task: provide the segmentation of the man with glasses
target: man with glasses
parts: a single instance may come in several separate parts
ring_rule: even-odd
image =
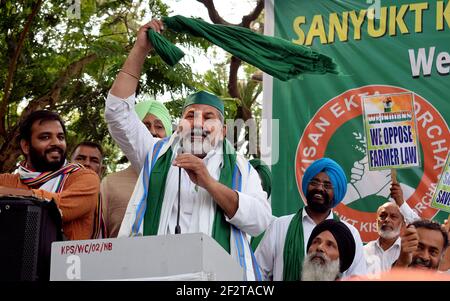
[[[336,162],[328,158],[322,158],[312,163],[306,170],[302,180],[302,189],[306,199],[306,206],[302,208],[295,214],[280,217],[274,220],[267,230],[255,253],[258,262],[266,280],[300,280],[303,260],[306,254],[306,245],[315,226],[326,219],[340,219],[331,209],[337,206],[344,197],[346,192],[347,180],[344,171]],[[345,225],[349,228],[355,240],[356,248],[355,255],[351,265],[345,272],[342,277],[353,275],[366,275],[366,264],[363,254],[363,245],[358,230],[353,226],[344,221]]]

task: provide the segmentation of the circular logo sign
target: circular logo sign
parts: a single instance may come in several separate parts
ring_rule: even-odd
[[[361,97],[379,94],[386,94],[406,92],[413,92],[400,87],[381,85],[370,85],[347,91],[329,100],[318,110],[305,129],[297,147],[296,158],[296,181],[300,195],[305,199],[301,186],[301,180],[306,169],[312,162],[323,157],[331,157],[342,166],[348,178],[347,192],[343,200],[334,210],[345,221],[355,226],[360,232],[362,240],[366,242],[373,240],[378,237],[376,226],[376,211],[378,207],[389,199],[391,180],[391,170],[369,171],[368,160],[366,152],[366,139],[364,134]],[[406,203],[422,217],[430,219],[434,217],[438,210],[430,206],[436,184],[444,166],[450,146],[450,130],[442,116],[431,103],[419,95],[414,94],[414,101],[421,156],[422,168],[398,169],[397,178],[402,188]]]

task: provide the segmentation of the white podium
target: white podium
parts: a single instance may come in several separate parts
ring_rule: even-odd
[[[237,262],[212,238],[201,233],[190,234],[104,239],[55,242],[52,244],[50,274],[50,281],[66,281],[70,280],[95,281],[123,280],[140,281],[161,281],[165,280],[174,281],[178,280],[187,281],[198,280],[211,281],[240,281],[244,279],[244,272]]]

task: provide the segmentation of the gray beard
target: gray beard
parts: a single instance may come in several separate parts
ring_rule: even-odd
[[[387,230],[389,231],[378,229],[378,232],[379,236],[385,239],[392,239],[397,238],[399,237],[401,228],[399,227],[398,229],[392,230]]]
[[[338,277],[340,273],[340,264],[339,259],[331,260],[325,255],[319,252],[326,261],[324,264],[316,261],[311,261],[312,257],[316,256],[319,253],[315,252],[307,255],[303,263],[301,281],[335,281]]]
[[[183,153],[189,153],[201,158],[205,157],[210,151],[215,149],[219,144],[222,140],[217,138],[213,140],[213,136],[209,135],[202,141],[198,140],[192,141],[191,140],[190,136],[183,138],[182,139],[182,145]]]

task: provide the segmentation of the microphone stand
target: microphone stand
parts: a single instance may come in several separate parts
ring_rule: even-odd
[[[181,167],[179,167],[178,176],[178,200],[177,219],[177,223],[175,229],[175,234],[181,234],[181,228],[179,223],[180,221],[180,211],[181,201],[180,203],[181,195]],[[178,155],[183,153],[182,144],[182,140],[180,140],[180,148],[178,151]]]

